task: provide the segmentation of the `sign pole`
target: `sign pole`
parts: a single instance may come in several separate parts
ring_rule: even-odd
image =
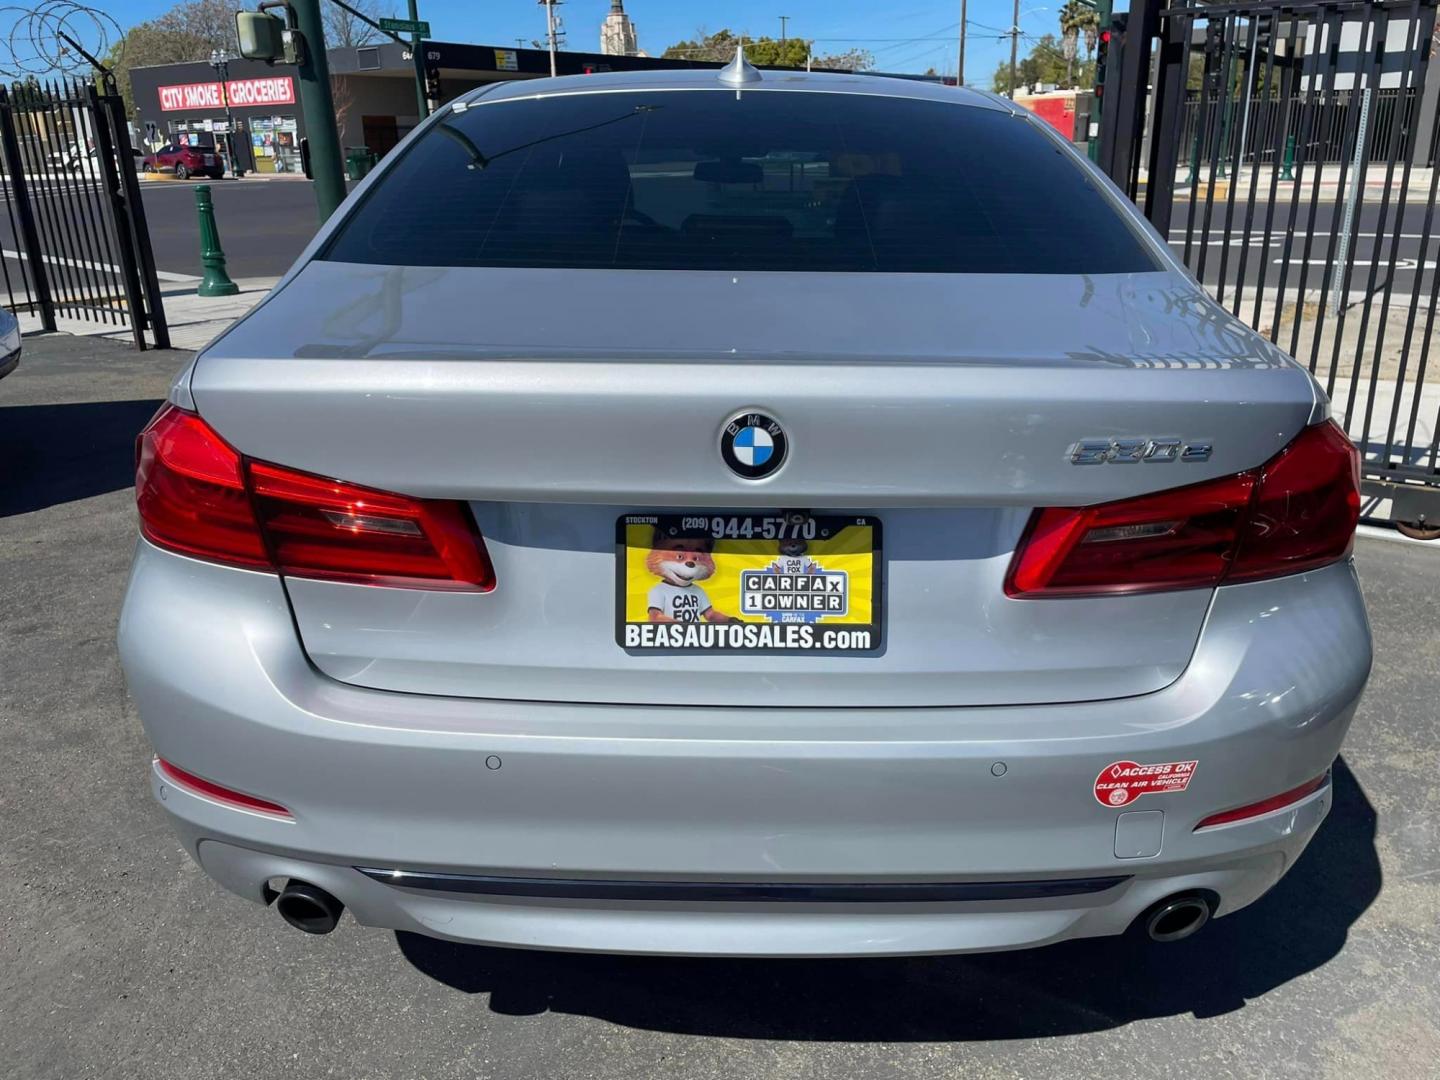
[[[421,121],[429,116],[431,110],[427,98],[426,90],[425,45],[421,34],[416,28],[411,35],[411,44],[415,70],[419,115]],[[418,23],[418,0],[408,0],[408,12],[410,23]]]
[[[411,35],[408,42],[415,74],[418,110],[420,119],[428,117],[438,105],[429,92],[426,71],[427,38],[431,35],[430,24],[418,18],[417,0],[408,0],[408,19],[385,17],[376,21],[350,7],[341,0],[333,0],[342,8],[389,36],[398,43],[405,44],[405,40],[397,35],[404,33]]]

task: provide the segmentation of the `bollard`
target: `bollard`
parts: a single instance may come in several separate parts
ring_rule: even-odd
[[[1278,179],[1289,181],[1294,181],[1293,168],[1296,142],[1295,136],[1292,134],[1287,136],[1285,144],[1282,170]]]
[[[238,286],[229,278],[225,268],[226,259],[221,247],[215,220],[210,185],[202,184],[194,188],[199,224],[203,278],[197,290],[200,297],[214,297],[236,295],[239,291]]]

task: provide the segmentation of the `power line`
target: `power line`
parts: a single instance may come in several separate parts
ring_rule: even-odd
[[[901,59],[888,61],[895,68],[903,68],[908,65],[918,63],[921,57],[929,56],[940,50],[947,50],[951,47],[948,39],[943,41]]]

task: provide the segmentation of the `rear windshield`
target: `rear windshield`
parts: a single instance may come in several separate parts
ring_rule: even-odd
[[[998,110],[886,96],[812,92],[704,91],[590,93],[482,104],[451,114],[417,139],[340,228],[323,257],[346,262],[393,265],[1024,274],[1106,274],[1155,270],[1155,260],[1081,167],[1031,125]]]

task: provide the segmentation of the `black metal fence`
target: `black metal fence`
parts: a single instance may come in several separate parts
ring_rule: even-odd
[[[54,331],[66,320],[130,329],[137,347],[170,345],[122,99],[111,87],[77,79],[48,82],[30,81],[0,88],[0,231],[0,281],[8,306],[18,314],[34,315],[42,329]]]
[[[1424,535],[1440,530],[1440,397],[1440,337],[1435,323],[1440,300],[1440,231],[1436,208],[1440,169],[1431,167],[1440,132],[1426,83],[1435,77],[1436,0],[1192,3],[1134,0],[1116,62],[1108,70],[1100,164],[1127,190],[1217,301],[1306,364],[1331,396],[1334,413],[1361,448],[1368,492],[1394,501],[1396,519],[1411,522],[1428,515]]]
[[[1208,100],[1202,110],[1201,91],[1192,90],[1187,94],[1177,164],[1201,167],[1204,131],[1218,129],[1221,133],[1217,150],[1222,162],[1237,156],[1242,163],[1292,161],[1302,153],[1309,162],[1338,163],[1351,149],[1345,141],[1350,108],[1360,108],[1362,95],[1352,90],[1337,90],[1325,95],[1320,110],[1325,122],[1309,133],[1308,142],[1303,148],[1294,143],[1307,102],[1304,94],[1283,98],[1253,92],[1247,101],[1242,93],[1227,101]],[[1419,101],[1414,87],[1381,88],[1372,94],[1366,153],[1373,159],[1384,157],[1399,123],[1399,153],[1408,157],[1415,148],[1414,116]],[[1287,139],[1276,140],[1278,130],[1289,132]]]

